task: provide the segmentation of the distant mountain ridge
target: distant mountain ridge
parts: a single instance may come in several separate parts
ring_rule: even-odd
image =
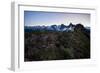
[[[59,25],[58,25],[44,26],[45,25],[41,26],[25,26],[25,30],[26,32],[37,31],[66,31],[66,32],[70,31],[74,31],[76,29],[80,28],[81,29],[82,28],[88,30],[86,31],[90,31],[90,27],[85,27],[81,24],[77,24],[75,25],[71,23],[68,25],[68,26],[63,24]]]

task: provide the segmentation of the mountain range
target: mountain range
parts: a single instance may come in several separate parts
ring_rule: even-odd
[[[24,39],[24,59],[25,63],[27,61],[39,61],[52,60],[56,60],[73,59],[86,59],[90,58],[90,37],[91,39],[90,32],[90,27],[85,27],[81,24],[76,24],[74,25],[71,23],[67,26],[63,24],[59,25],[43,26],[25,26]]]
[[[83,28],[87,30],[88,31],[90,31],[90,27],[85,27],[81,24],[77,24],[75,25],[71,23],[68,25],[63,25],[65,24],[58,25],[44,26],[45,25],[41,26],[25,26],[25,32],[39,31],[43,31],[41,30],[46,31],[68,31],[66,32],[70,31],[74,31],[75,29],[76,28]],[[77,27],[77,26],[78,26],[79,27]],[[81,27],[82,26],[84,27]]]

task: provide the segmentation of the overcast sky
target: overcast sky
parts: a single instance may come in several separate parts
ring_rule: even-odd
[[[55,24],[58,25],[62,24],[69,25],[70,21],[71,22],[74,24],[80,23],[84,25],[85,26],[90,26],[90,14],[78,13],[68,13],[54,12],[47,12],[33,11],[24,11],[24,20],[25,26],[29,26],[42,25],[51,25]]]

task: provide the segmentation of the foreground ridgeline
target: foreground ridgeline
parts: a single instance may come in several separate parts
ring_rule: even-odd
[[[85,27],[81,24],[78,24],[74,25],[71,23],[67,26],[63,24],[59,25],[43,26],[25,26],[24,31],[25,29],[24,35],[25,39],[24,48],[25,46],[24,51],[24,61],[34,61],[51,60],[59,60],[76,59],[85,59],[90,58],[90,27]]]

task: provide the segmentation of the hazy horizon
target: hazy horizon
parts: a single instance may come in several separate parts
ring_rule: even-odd
[[[57,25],[62,25],[60,24],[69,25],[71,23],[76,24],[80,23],[84,25],[85,26],[91,27],[90,26],[90,14],[80,13],[69,13],[65,12],[67,13],[61,12],[50,12],[36,11],[24,11],[24,25],[27,26],[39,26],[46,25],[44,26]]]

